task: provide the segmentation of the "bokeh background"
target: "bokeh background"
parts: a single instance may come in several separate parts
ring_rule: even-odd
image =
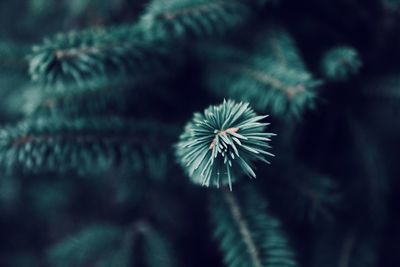
[[[316,109],[305,111],[301,124],[271,118],[271,130],[281,136],[274,145],[274,154],[283,156],[288,147],[284,135],[296,136],[294,154],[302,164],[292,166],[275,164],[265,172],[286,176],[300,184],[314,184],[307,166],[314,166],[313,171],[332,177],[334,186],[317,183],[316,187],[324,196],[313,195],[313,207],[303,213],[324,214],[311,223],[296,219],[304,207],[297,207],[296,194],[283,189],[287,184],[268,177],[258,183],[270,196],[271,209],[279,216],[287,227],[302,266],[335,267],[398,267],[400,246],[400,186],[399,182],[400,112],[400,1],[391,0],[312,0],[308,1],[282,0],[260,9],[253,23],[262,25],[267,19],[277,22],[290,32],[308,69],[322,80],[321,59],[328,49],[337,45],[348,45],[355,48],[362,62],[362,70],[346,82],[324,82],[318,91]],[[168,178],[160,175],[165,167],[157,161],[152,168],[154,178],[139,182],[116,169],[80,179],[59,178],[54,175],[17,176],[4,171],[0,172],[0,267],[68,266],[48,261],[61,250],[68,251],[68,247],[60,248],[57,244],[89,225],[98,225],[87,232],[87,238],[101,238],[105,232],[112,236],[118,230],[107,225],[121,225],[127,229],[134,228],[141,233],[152,233],[152,227],[165,233],[181,266],[222,266],[217,242],[212,238],[204,190],[189,183],[178,166],[171,159]],[[2,126],[16,124],[30,111],[31,89],[40,86],[32,82],[28,72],[29,55],[33,46],[56,33],[93,27],[99,29],[117,25],[136,22],[148,3],[144,0],[0,0],[0,122]],[[179,74],[168,78],[168,91],[159,91],[128,108],[123,115],[139,114],[150,115],[168,124],[177,125],[170,141],[175,142],[184,124],[194,113],[222,100],[204,88],[201,64],[189,56]],[[351,241],[359,245],[346,264],[336,261]],[[177,65],[181,56],[190,55],[191,51],[184,50],[176,55]],[[339,218],[338,227],[327,223],[333,216]],[[232,39],[241,39],[239,30],[230,34]],[[147,251],[145,246],[134,249],[140,255]],[[112,266],[99,264],[94,261],[81,266]],[[92,253],[90,248],[82,248],[84,256]],[[140,258],[134,266],[145,266]],[[337,195],[341,195],[338,204],[333,204]],[[325,211],[324,200],[329,202]],[[111,106],[108,111],[119,110]]]

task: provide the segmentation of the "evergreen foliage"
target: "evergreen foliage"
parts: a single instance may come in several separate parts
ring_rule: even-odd
[[[283,0],[58,0],[1,0],[0,6],[0,154],[0,267],[153,267],[205,266],[216,267],[399,267],[400,230],[398,164],[399,138],[399,69],[400,21],[398,0],[313,0],[307,1]]]
[[[143,261],[145,266],[152,267],[177,267],[181,265],[175,260],[176,256],[171,245],[166,238],[166,237],[157,232],[153,229],[146,225],[142,225],[143,239],[142,249],[143,257]]]
[[[165,40],[169,40],[172,38],[199,37],[223,34],[225,32],[242,24],[249,18],[252,11],[250,5],[251,1],[231,0],[233,1],[219,0],[184,0],[178,1],[170,0],[166,1],[162,0],[153,0],[147,7],[145,14],[141,18],[141,25],[150,39]]]
[[[255,187],[246,186],[233,193],[226,191],[215,193],[211,195],[210,210],[214,227],[214,236],[219,240],[221,249],[224,255],[224,261],[227,267],[253,267],[276,266],[288,267],[291,266],[298,266],[293,252],[278,220],[268,212],[266,203],[254,188]]]
[[[75,236],[68,238],[61,243],[54,246],[48,253],[48,259],[52,266],[84,266],[90,262],[94,264],[98,265],[100,264],[95,262],[107,261],[110,258],[114,258],[114,253],[118,253],[120,244],[124,240],[120,240],[123,232],[117,227],[102,225],[95,225],[84,229]],[[103,259],[96,258],[100,255],[105,258]]]
[[[33,80],[48,84],[54,86],[59,86],[69,82],[73,82],[79,85],[83,84],[87,80],[99,77],[104,79],[109,78],[113,78],[117,75],[129,76],[136,72],[138,78],[142,75],[151,70],[165,70],[168,60],[168,49],[162,45],[158,44],[152,44],[145,40],[141,29],[133,26],[122,26],[108,30],[100,29],[95,29],[87,30],[82,32],[74,31],[64,34],[59,34],[50,39],[45,39],[43,44],[34,47],[30,59],[29,71]]]
[[[44,90],[40,87],[33,87],[24,91],[24,98],[20,94],[16,97],[23,100],[19,108],[21,113],[32,116],[64,115],[70,117],[78,117],[84,115],[82,114],[97,116],[101,114],[108,115],[115,113],[120,114],[125,114],[132,113],[132,98],[136,104],[134,110],[136,115],[143,113],[144,106],[141,100],[147,97],[151,97],[157,99],[165,95],[158,84],[148,82],[136,81],[102,81],[95,81],[87,82],[85,86],[78,86],[74,84],[57,88],[48,88],[48,90]]]
[[[313,107],[316,96],[315,87],[319,84],[305,68],[292,39],[287,32],[279,27],[259,32],[251,41],[251,43],[247,48],[227,47],[222,47],[214,50],[213,46],[209,47],[214,51],[208,51],[212,58],[207,66],[207,76],[208,82],[213,93],[222,96],[228,96],[238,100],[242,100],[250,102],[254,108],[263,112],[270,110],[274,115],[282,117],[300,117],[304,109]]]
[[[350,47],[335,47],[326,52],[322,60],[322,68],[324,76],[329,80],[339,81],[343,81],[349,79],[349,77],[354,75],[358,73],[362,65],[361,61],[358,54],[356,50]]]
[[[51,266],[58,267],[81,267],[90,265],[102,267],[127,267],[135,266],[156,267],[154,266],[167,267],[178,266],[173,259],[173,253],[168,245],[164,240],[164,237],[157,232],[144,222],[138,222],[126,229],[116,226],[104,224],[91,225],[68,238],[57,244],[47,252],[47,259]],[[144,249],[141,253],[141,245]],[[131,255],[133,251],[136,255]]]
[[[222,103],[223,104],[208,107],[203,113],[195,113],[193,118],[185,127],[185,131],[180,137],[180,141],[177,145],[177,155],[182,167],[184,167],[190,178],[194,183],[208,186],[211,184],[217,187],[228,184],[232,190],[232,183],[238,179],[243,174],[253,178],[257,177],[252,167],[254,161],[258,160],[269,163],[264,156],[274,156],[266,150],[270,147],[268,143],[273,134],[264,132],[264,127],[269,124],[259,122],[267,116],[257,116],[247,103],[238,103],[229,100]]]
[[[28,174],[57,173],[67,173],[71,172],[81,175],[85,175],[89,173],[98,173],[114,167],[127,168],[132,172],[140,173],[147,170],[146,163],[148,156],[154,159],[165,157],[161,155],[167,152],[161,140],[174,131],[156,122],[126,120],[115,117],[103,118],[82,118],[71,120],[62,120],[58,117],[52,118],[40,118],[24,121],[15,126],[10,126],[2,129],[0,133],[0,167],[7,172],[20,172]]]

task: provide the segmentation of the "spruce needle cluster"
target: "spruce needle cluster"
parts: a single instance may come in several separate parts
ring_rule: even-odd
[[[274,156],[268,151],[270,138],[273,134],[264,131],[268,123],[260,122],[267,116],[259,116],[250,108],[248,103],[238,103],[231,100],[225,101],[222,104],[208,107],[203,113],[195,113],[193,118],[186,126],[184,132],[180,137],[180,141],[177,145],[177,154],[180,164],[185,168],[188,175],[194,183],[209,186],[210,184],[217,187],[228,184],[232,190],[232,183],[237,180],[240,176],[245,175],[255,178],[256,176],[253,165],[256,160],[258,160],[269,163],[265,156]]]

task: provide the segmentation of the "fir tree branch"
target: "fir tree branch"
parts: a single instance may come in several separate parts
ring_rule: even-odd
[[[346,81],[352,76],[356,75],[360,70],[362,63],[360,57],[358,53],[355,49],[351,47],[344,46],[342,47],[338,47],[332,48],[326,52],[322,59],[321,66],[322,72],[326,79],[333,81]]]
[[[255,43],[257,49],[267,52],[268,50],[272,51],[272,56],[274,60],[280,65],[287,68],[294,68],[303,69],[305,68],[304,64],[296,47],[296,45],[290,34],[283,29],[277,25],[273,25],[265,34],[268,38],[261,35],[256,38]]]
[[[294,254],[291,250],[284,234],[281,229],[279,221],[268,213],[266,203],[258,193],[253,186],[245,186],[234,192],[230,192],[226,190],[223,192],[214,192],[210,197],[210,205],[209,207],[214,228],[214,237],[219,241],[220,248],[224,255],[224,263],[230,267],[258,267],[279,266],[284,267],[297,266]]]
[[[141,18],[140,23],[150,39],[165,40],[180,39],[188,37],[204,37],[214,35],[219,35],[239,26],[247,20],[252,12],[251,7],[251,1],[247,1],[231,0],[233,1],[219,0],[214,1],[206,0],[171,0],[167,2],[163,0],[153,0],[148,7],[145,13]]]
[[[175,133],[173,128],[154,122],[125,120],[117,117],[99,118],[92,117],[69,120],[65,120],[61,117],[54,117],[46,119],[38,118],[22,122],[13,127],[11,126],[4,128],[0,131],[0,167],[7,172],[15,172],[27,174],[55,173],[64,174],[70,172],[80,175],[84,175],[107,170],[111,168],[121,168],[129,173],[147,172],[146,161],[158,158],[160,154],[166,153],[168,144],[172,139]]]
[[[139,266],[138,263],[144,263],[146,267],[175,267],[179,266],[170,244],[165,238],[163,234],[155,230],[148,222],[138,219],[127,228],[113,225],[105,225],[97,224],[88,226],[72,236],[66,238],[48,249],[47,254],[47,260],[52,266],[61,267],[82,267],[91,265],[108,267],[111,266]],[[134,259],[139,258],[143,259],[141,262]]]
[[[153,71],[153,76],[157,71],[161,72],[165,71],[169,61],[169,49],[164,45],[154,43],[150,43],[144,39],[141,30],[133,26],[119,26],[121,27],[108,29],[107,31],[101,30],[89,30],[56,35],[54,38],[44,40],[43,44],[34,47],[30,59],[30,73],[33,80],[42,82],[48,85],[63,87],[64,83],[72,82],[83,86],[88,80],[95,79],[116,79],[116,76],[127,77],[139,77],[149,71]]]
[[[157,90],[162,86],[150,81],[136,81],[94,81],[83,87],[74,85],[67,86],[52,90],[54,88],[48,88],[51,90],[43,90],[43,88],[34,87],[25,91],[23,95],[23,105],[20,105],[21,113],[32,116],[62,115],[70,117],[76,117],[93,115],[94,116],[116,114],[124,116],[130,114],[135,114],[135,116],[149,116],[154,111],[149,108],[147,103],[144,99],[151,99],[154,101],[165,97],[165,90]]]
[[[296,96],[296,94],[305,93],[305,85],[303,84],[294,85],[286,84],[285,81],[279,79],[272,76],[268,73],[258,69],[252,69],[248,67],[244,66],[237,66],[231,65],[226,69],[231,69],[232,71],[249,77],[274,89],[283,91],[281,92],[286,95],[288,99]]]
[[[219,9],[228,6],[232,3],[230,1],[222,0],[218,0],[211,2],[205,1],[186,6],[179,9],[177,8],[169,10],[165,10],[164,12],[160,12],[156,18],[160,19],[172,20],[179,16],[190,14],[206,12],[210,12],[214,9]]]
[[[210,45],[204,49],[200,49],[200,54],[210,54],[206,62],[206,78],[211,92],[220,96],[248,101],[258,110],[262,111],[269,110],[275,115],[288,118],[294,117],[299,118],[305,109],[314,107],[316,96],[315,88],[319,85],[320,81],[315,80],[306,69],[295,46],[293,41],[288,34],[279,28],[274,28],[262,32],[253,38],[249,47],[227,46]]]
[[[233,219],[237,225],[239,229],[241,235],[247,248],[247,250],[250,256],[252,266],[257,267],[262,267],[261,259],[260,258],[259,253],[247,224],[243,217],[243,215],[237,202],[234,195],[231,192],[224,190],[223,193],[224,198],[228,205],[232,214]]]

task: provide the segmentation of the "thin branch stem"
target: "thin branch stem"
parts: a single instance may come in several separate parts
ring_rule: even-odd
[[[223,194],[224,198],[229,207],[235,222],[239,228],[240,233],[246,246],[252,262],[254,267],[263,267],[262,260],[261,262],[260,254],[258,250],[248,225],[243,215],[235,197],[232,192],[224,189]]]

